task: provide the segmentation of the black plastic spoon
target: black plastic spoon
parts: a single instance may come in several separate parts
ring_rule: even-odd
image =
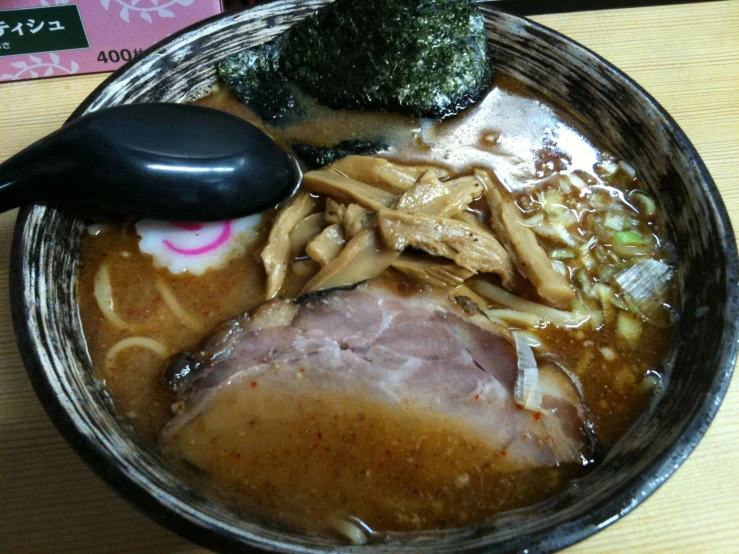
[[[190,105],[158,103],[128,105],[104,109],[78,119],[32,145],[0,165],[0,211],[39,201],[50,201],[166,220],[197,221],[225,220],[257,213],[273,206],[293,193],[303,177],[296,160],[265,133],[242,119],[218,110]]]

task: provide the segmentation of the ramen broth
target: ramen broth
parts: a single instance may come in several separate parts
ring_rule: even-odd
[[[358,518],[373,530],[386,531],[449,528],[481,521],[500,511],[531,505],[551,495],[589,467],[576,465],[500,472],[497,463],[506,452],[492,451],[464,423],[435,414],[324,392],[297,396],[277,391],[234,387],[223,389],[214,408],[182,432],[187,434],[166,452],[197,467],[242,504],[304,528],[323,531],[348,518]],[[144,438],[153,441],[172,416],[173,395],[164,388],[162,374],[170,355],[195,348],[223,321],[241,314],[265,302],[265,272],[260,256],[275,213],[267,213],[238,254],[199,275],[155,266],[150,255],[141,252],[134,220],[97,221],[83,241],[78,297],[89,350],[96,372],[119,412]],[[578,218],[573,227],[585,237],[623,222],[597,210],[597,202],[633,202],[639,184],[627,167],[607,183],[601,174],[614,171],[612,160],[575,129],[572,119],[513,81],[500,77],[485,100],[450,122],[431,124],[395,115],[328,110],[314,105],[308,121],[269,131],[288,143],[299,141],[328,145],[351,138],[384,140],[392,146],[383,156],[407,164],[435,163],[454,173],[467,174],[475,167],[492,168],[517,201],[517,206],[533,225],[544,216],[554,230],[568,209]],[[644,410],[662,376],[663,362],[671,331],[668,320],[657,325],[638,323],[638,334],[627,333],[634,321],[626,311],[604,309],[602,321],[567,328],[543,322],[530,328],[503,319],[510,329],[524,330],[541,343],[534,351],[548,355],[577,376],[602,453],[608,450]],[[596,254],[616,268],[624,261],[607,249],[581,255],[561,237],[540,232],[540,242],[554,260],[562,262],[579,291],[598,291],[583,302],[582,313],[592,313],[600,294],[614,294],[597,285],[604,269]],[[617,216],[631,220],[629,229],[651,238],[655,260],[670,257],[660,218],[651,209]],[[314,261],[304,258],[291,265],[280,296],[296,297],[318,268]],[[258,122],[253,114],[222,88],[198,102]],[[102,311],[95,293],[106,266],[110,305],[119,319],[116,324]],[[577,185],[589,185],[592,194],[586,198],[570,185],[552,189],[542,183],[566,171]],[[478,199],[467,212],[475,217],[486,217],[484,201]],[[411,278],[390,269],[383,276],[397,281]],[[138,338],[111,354],[109,350],[123,339]],[[537,299],[532,287],[518,292],[523,298]],[[614,295],[614,307],[624,303],[621,294]],[[506,308],[490,301],[484,308]]]

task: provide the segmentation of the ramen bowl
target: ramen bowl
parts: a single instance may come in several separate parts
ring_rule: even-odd
[[[737,353],[737,249],[728,216],[713,181],[692,145],[670,116],[637,84],[597,55],[553,31],[525,19],[497,11],[491,5],[481,4],[487,28],[491,57],[498,72],[510,76],[567,110],[579,125],[617,155],[631,162],[666,215],[668,237],[675,244],[679,313],[667,359],[667,374],[649,407],[592,472],[570,483],[550,499],[531,507],[502,514],[481,525],[397,537],[364,546],[345,546],[330,538],[306,534],[248,512],[237,511],[213,499],[197,475],[173,469],[161,453],[138,436],[116,412],[103,387],[96,381],[85,341],[76,295],[83,225],[82,213],[41,205],[26,206],[19,215],[13,241],[11,264],[11,293],[14,324],[21,354],[41,403],[66,440],[101,478],[148,516],[185,537],[213,550],[233,552],[450,552],[461,553],[557,550],[584,538],[627,514],[666,480],[688,456],[709,426],[727,389]],[[327,2],[311,0],[277,2],[207,20],[158,44],[111,76],[74,112],[72,119],[105,107],[138,102],[185,102],[205,95],[217,81],[213,62],[247,47],[270,39]]]

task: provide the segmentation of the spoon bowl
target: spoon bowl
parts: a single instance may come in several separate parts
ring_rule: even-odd
[[[226,220],[258,213],[275,206],[294,192],[303,177],[296,160],[260,129],[240,118],[218,110],[186,104],[162,103],[145,103],[112,107],[97,111],[72,122],[27,148],[0,166],[0,207],[2,211],[33,202],[49,201],[163,220],[196,221]]]

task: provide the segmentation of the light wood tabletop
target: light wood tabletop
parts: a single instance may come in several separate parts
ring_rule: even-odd
[[[0,552],[17,553],[50,552],[100,553],[108,552],[165,553],[203,552],[199,548],[150,521],[116,495],[86,467],[59,436],[34,395],[17,351],[11,321],[7,286],[10,245],[16,211],[0,215]],[[720,189],[735,228],[739,222],[739,0],[542,16],[534,18],[591,48],[633,77],[671,113],[697,148]],[[735,380],[709,432],[684,465],[651,497],[628,516],[574,547],[567,552],[739,552],[739,383]],[[106,75],[90,75],[0,85],[0,161],[60,126],[76,106],[104,79]]]

